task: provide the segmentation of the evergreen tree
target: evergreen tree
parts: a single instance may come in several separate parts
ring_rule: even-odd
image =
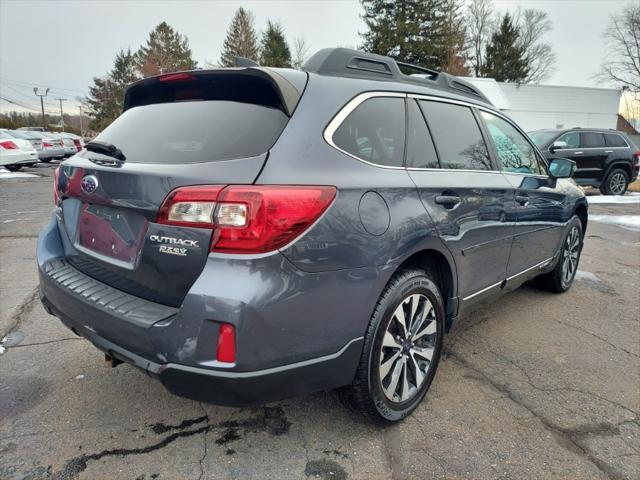
[[[136,57],[130,50],[121,50],[116,56],[112,70],[105,77],[99,78],[94,78],[94,84],[89,87],[89,95],[87,98],[87,103],[91,117],[90,127],[94,130],[101,131],[120,115],[123,109],[124,95],[125,90],[128,84],[138,79]]]
[[[489,42],[486,47],[485,56],[485,64],[483,70],[483,76],[494,78],[496,81],[505,82],[522,82],[527,78],[529,71],[525,49],[519,40],[519,33],[518,29],[514,24],[513,20],[509,13],[505,13],[500,22],[499,28],[493,33]]]
[[[442,33],[444,49],[444,56],[441,61],[442,70],[453,75],[462,76],[469,76],[469,68],[467,66],[469,39],[463,11],[463,6],[460,0],[444,0],[442,7],[443,25]]]
[[[290,68],[292,63],[290,50],[285,38],[283,27],[279,24],[268,21],[266,31],[263,32],[261,42],[261,49],[260,64],[265,66],[274,67],[283,67]]]
[[[257,60],[259,56],[257,41],[257,37],[253,25],[253,17],[250,12],[241,7],[236,12],[228,29],[226,38],[223,45],[223,50],[220,61],[220,66],[226,67],[235,66],[235,57],[239,56],[255,60]]]
[[[370,52],[392,57],[400,61],[433,68],[442,68],[448,58],[447,31],[447,16],[444,7],[448,0],[361,0],[365,11],[363,18],[368,28],[367,32],[362,35],[364,41],[363,49]]]
[[[139,73],[144,77],[183,70],[192,70],[197,68],[197,63],[193,60],[187,37],[180,34],[165,22],[162,22],[150,33],[145,45],[141,46],[136,54],[137,66]]]

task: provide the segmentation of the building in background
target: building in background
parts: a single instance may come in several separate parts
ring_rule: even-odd
[[[503,111],[519,124],[526,131],[544,129],[581,127],[604,128],[616,129],[617,125],[621,93],[620,89],[537,85],[530,84],[522,85],[498,82],[487,78],[464,78],[483,92],[495,107]]]

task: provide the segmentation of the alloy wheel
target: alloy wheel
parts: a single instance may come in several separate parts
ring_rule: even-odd
[[[562,282],[565,287],[570,283],[577,269],[580,244],[580,233],[577,227],[574,226],[570,231],[566,239],[563,251],[562,264]]]
[[[625,189],[626,184],[626,180],[623,174],[618,172],[613,175],[612,176],[609,182],[609,188],[611,192],[615,195],[619,195],[623,193]]]
[[[435,352],[438,329],[434,306],[424,294],[412,294],[405,298],[394,311],[388,324],[382,340],[379,364],[379,376],[384,394],[389,401],[396,403],[405,402],[415,396],[426,379]]]

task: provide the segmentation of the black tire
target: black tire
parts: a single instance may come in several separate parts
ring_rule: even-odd
[[[5,168],[9,171],[14,172],[20,170],[20,169],[22,165],[5,165]]]
[[[535,278],[534,282],[536,286],[543,290],[555,293],[562,293],[568,290],[571,286],[575,277],[579,264],[580,257],[583,245],[583,233],[582,224],[579,218],[574,215],[568,225],[563,237],[561,251],[556,264],[553,270]],[[573,229],[577,230],[578,237],[577,252],[577,256],[574,269],[570,274],[568,280],[565,274],[564,264],[567,253],[567,248],[571,248],[569,244]]]
[[[52,158],[50,157],[48,158],[40,159],[41,162],[46,163],[47,163],[51,162]]]
[[[622,195],[626,193],[630,181],[629,175],[625,170],[618,168],[614,168],[607,176],[600,188],[601,193],[605,195]]]
[[[365,336],[363,350],[355,379],[351,385],[342,390],[348,403],[352,408],[374,422],[380,424],[387,424],[399,421],[408,416],[422,401],[433,380],[441,353],[445,314],[444,303],[438,287],[434,281],[436,277],[422,270],[412,269],[396,273],[392,278],[381,295],[372,316]],[[430,363],[415,355],[413,348],[404,355],[405,350],[397,349],[403,354],[392,364],[397,368],[397,362],[404,362],[405,371],[398,372],[398,377],[404,372],[414,383],[413,392],[406,401],[391,401],[383,391],[383,381],[390,377],[380,378],[380,357],[384,354],[382,343],[395,312],[400,305],[411,310],[410,295],[416,295],[422,300],[422,311],[426,311],[424,296],[433,308],[427,312],[429,317],[420,315],[424,320],[418,325],[415,336],[422,330],[428,330],[424,325],[430,325],[429,330],[433,328],[435,321],[435,333],[427,335],[416,341],[416,348],[420,342],[428,342],[428,349],[433,352]],[[423,367],[427,370],[420,370],[423,379],[419,384],[414,369]],[[423,362],[422,367],[415,362],[417,357]],[[409,334],[409,344],[413,345]],[[405,387],[399,386],[404,392]]]

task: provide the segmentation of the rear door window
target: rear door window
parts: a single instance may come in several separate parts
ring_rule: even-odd
[[[581,148],[601,148],[605,147],[605,142],[603,133],[589,132],[582,132],[581,135]]]
[[[481,116],[491,137],[499,158],[502,167],[502,171],[519,173],[536,174],[541,174],[535,150],[527,140],[518,130],[505,120],[488,112],[482,111]]]
[[[491,170],[492,168],[488,151],[477,122],[470,108],[465,106],[432,101],[421,100],[420,104],[432,133],[434,142],[438,152],[441,167],[447,169]]]
[[[399,167],[403,165],[405,134],[405,105],[404,98],[394,97],[375,97],[366,100],[355,108],[340,125],[333,134],[332,139],[335,145],[342,150],[358,158],[378,165]]]
[[[618,134],[604,134],[606,145],[608,147],[626,147],[628,146],[624,139]]]
[[[579,132],[569,132],[559,137],[556,141],[559,142],[566,142],[566,149],[575,149],[580,148],[580,136]]]
[[[407,143],[406,162],[407,168],[439,168],[439,163],[434,144],[424,118],[415,99],[409,99],[407,107],[408,111]]]
[[[257,156],[266,152],[271,148],[287,124],[288,118],[281,110],[261,105],[229,101],[215,100],[211,101],[193,101],[153,104],[135,107],[126,111],[99,135],[96,140],[113,144],[122,151],[128,162],[159,164],[180,164],[199,163]]]

